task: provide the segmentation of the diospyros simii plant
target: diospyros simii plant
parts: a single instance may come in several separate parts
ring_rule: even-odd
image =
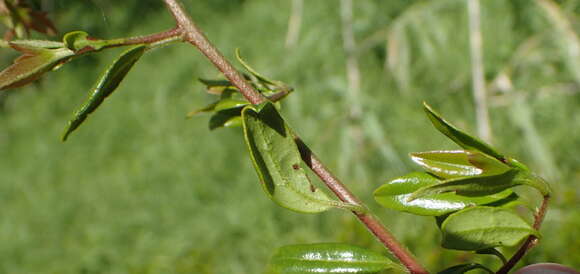
[[[330,243],[284,246],[271,257],[270,268],[274,273],[377,273],[388,269],[413,273],[429,273],[409,251],[408,251],[350,190],[325,167],[279,112],[280,102],[294,90],[283,82],[270,79],[254,70],[236,53],[237,58],[247,73],[239,73],[207,39],[187,14],[178,0],[163,0],[177,23],[175,27],[166,31],[145,36],[115,39],[96,39],[81,30],[64,34],[62,41],[18,40],[6,41],[3,45],[23,53],[12,65],[0,72],[0,91],[25,85],[76,58],[118,47],[128,47],[101,75],[89,93],[88,99],[75,113],[64,130],[62,140],[66,141],[119,85],[136,63],[148,50],[179,42],[191,43],[224,74],[225,80],[200,79],[210,93],[218,96],[215,102],[201,109],[192,111],[188,116],[203,112],[213,113],[208,124],[210,128],[242,126],[245,143],[262,187],[271,200],[283,207],[300,213],[318,213],[333,208],[340,208],[352,212],[399,262],[395,262],[382,254],[348,244]],[[546,213],[551,193],[549,185],[522,163],[499,152],[493,147],[455,127],[425,103],[424,110],[435,128],[459,146],[462,150],[442,150],[412,153],[411,159],[423,168],[425,172],[415,172],[396,178],[379,187],[374,193],[375,200],[384,207],[423,216],[433,216],[442,234],[443,248],[495,255],[503,262],[503,266],[495,271],[474,262],[452,266],[438,273],[464,273],[475,269],[493,273],[507,273],[541,239],[540,226]],[[520,185],[528,186],[537,190],[543,197],[540,207],[533,214],[533,225],[515,212],[514,206],[524,203],[512,188]],[[306,174],[305,166],[311,169],[336,197],[332,197],[312,184]],[[519,249],[508,260],[496,247],[519,245]],[[55,28],[45,20],[45,33]],[[20,2],[2,1],[4,6]]]

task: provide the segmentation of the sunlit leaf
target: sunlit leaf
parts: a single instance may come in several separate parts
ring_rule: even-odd
[[[225,99],[222,99],[218,101],[214,108],[214,111],[221,111],[223,110],[236,108],[240,108],[249,104],[248,101],[229,98]]]
[[[475,176],[450,179],[444,181],[438,184],[420,188],[411,195],[408,199],[412,200],[430,195],[453,191],[460,195],[469,196],[480,196],[494,194],[517,185],[525,184],[526,182],[522,173],[516,170],[511,170],[503,174],[487,176]]]
[[[474,263],[466,263],[468,264],[464,264],[453,266],[439,272],[437,273],[440,274],[461,274],[466,273],[473,270],[482,270],[488,273],[493,273],[495,272],[491,270],[484,266],[480,264]]]
[[[102,74],[91,91],[88,99],[82,107],[74,113],[74,118],[70,120],[64,132],[62,139],[64,142],[69,137],[67,136],[80,126],[84,122],[88,115],[95,111],[110,94],[114,92],[133,66],[144,53],[147,48],[145,45],[138,45],[123,52]]]
[[[278,274],[328,273],[377,273],[381,271],[395,267],[396,265],[384,255],[360,247],[344,244],[335,244],[327,243],[325,244],[311,244],[286,246],[278,249],[272,258],[270,263],[273,271]]]
[[[236,59],[238,60],[247,71],[259,80],[263,82],[269,84],[274,85],[278,84],[275,81],[271,80],[257,72],[256,70],[249,66],[249,64],[241,58],[240,50],[236,48],[235,53]]]
[[[250,153],[253,164],[264,189],[273,201],[281,206],[298,212],[311,213],[322,212],[340,203],[331,199],[323,192],[312,185],[302,166],[302,160],[291,131],[272,103],[267,102],[259,111],[252,106],[245,107],[242,112],[243,124],[245,140]]]
[[[451,214],[443,223],[441,227],[443,235],[442,246],[449,249],[468,250],[478,250],[503,246],[514,246],[529,235],[534,235],[539,236],[538,232],[532,228],[529,224],[516,214],[506,209],[490,207],[473,207]]]
[[[424,109],[428,117],[431,121],[437,130],[438,130],[460,146],[468,150],[472,150],[479,151],[488,155],[494,157],[499,160],[504,159],[504,156],[498,152],[493,148],[489,145],[475,137],[468,134],[459,129],[451,124],[441,117],[441,115],[436,112],[426,103],[424,103]]]
[[[63,41],[67,48],[75,52],[96,51],[101,49],[107,45],[106,41],[94,39],[89,38],[87,33],[83,31],[74,31],[68,33],[63,36]]]
[[[40,48],[51,49],[56,49],[64,47],[64,43],[56,41],[40,40],[13,40],[15,41],[10,41],[10,44],[21,48],[36,49]]]
[[[413,161],[420,165],[429,172],[445,179],[470,176],[483,175],[494,175],[504,173],[510,169],[510,167],[494,158],[478,152],[461,150],[454,150],[452,151],[436,151],[413,153],[410,154]]]
[[[384,207],[419,215],[434,216],[438,216],[450,213],[471,206],[487,204],[503,200],[514,194],[517,200],[517,195],[510,190],[506,190],[502,192],[486,196],[476,197],[469,197],[458,195],[454,193],[444,193],[425,196],[411,201],[408,200],[413,192],[421,188],[431,186],[440,183],[439,179],[432,175],[421,172],[414,172],[407,175],[396,178],[378,188],[374,193],[375,200]]]
[[[10,45],[15,49],[23,53],[20,57],[16,59],[12,65],[0,72],[0,90],[18,87],[25,85],[41,77],[46,72],[51,70],[61,63],[67,61],[67,59],[74,55],[74,52],[66,48],[48,48],[34,47],[30,44],[21,45],[16,43]]]

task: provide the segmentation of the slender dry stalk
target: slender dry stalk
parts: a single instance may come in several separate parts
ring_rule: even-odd
[[[304,0],[292,0],[292,5],[291,12],[288,23],[288,27],[285,44],[286,48],[293,48],[296,44],[298,40],[302,23],[302,19]]]
[[[358,58],[356,52],[357,48],[353,28],[353,5],[352,0],[341,0],[340,5],[340,11],[343,47],[346,57],[347,91],[346,101],[346,106],[348,110],[348,120],[346,136],[342,140],[343,144],[342,147],[343,155],[340,159],[339,167],[343,173],[347,173],[352,165],[354,154],[362,146],[363,140],[362,130],[360,124],[362,113],[360,98],[361,98],[360,91],[361,79]]]
[[[471,59],[472,79],[472,85],[476,111],[476,118],[478,133],[479,137],[488,142],[492,141],[492,135],[487,104],[487,98],[485,86],[483,57],[480,8],[480,4],[479,0],[468,0],[469,35]]]

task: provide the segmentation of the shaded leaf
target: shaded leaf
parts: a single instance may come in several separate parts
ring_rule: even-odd
[[[435,127],[435,128],[448,137],[457,144],[462,147],[468,150],[473,150],[478,151],[496,158],[496,159],[501,160],[505,157],[493,148],[489,145],[475,137],[468,134],[462,131],[451,124],[441,117],[441,115],[435,112],[428,104],[424,102],[424,109],[428,117],[431,121]]]
[[[144,53],[147,48],[145,45],[138,45],[125,51],[105,70],[90,93],[88,100],[85,103],[79,110],[75,112],[73,119],[69,121],[61,140],[65,142],[69,135],[83,123],[87,116],[97,109],[101,104],[111,93],[115,91],[118,86],[133,66]]]
[[[474,263],[466,263],[468,264],[464,264],[453,266],[439,272],[437,273],[440,274],[462,274],[473,270],[480,269],[492,274],[495,272],[480,264]]]
[[[360,247],[344,244],[335,244],[327,243],[325,244],[316,244],[294,245],[279,248],[272,258],[270,263],[274,273],[285,274],[320,273],[375,273],[397,266],[384,255]]]
[[[483,175],[495,175],[504,173],[510,169],[510,167],[496,159],[481,153],[477,152],[461,150],[454,150],[450,151],[435,151],[415,153],[410,154],[413,161],[420,165],[429,172],[445,179],[470,176]]]
[[[209,129],[212,130],[222,127],[230,127],[237,126],[241,125],[241,117],[242,107],[237,107],[239,108],[235,108],[218,111],[210,118],[209,125]]]
[[[507,259],[505,257],[500,251],[495,248],[489,248],[485,249],[477,250],[476,253],[479,254],[491,255],[495,256],[500,259],[503,264],[505,264],[507,263]]]
[[[539,236],[539,233],[520,217],[514,213],[505,209],[490,207],[473,207],[451,214],[443,223],[441,228],[443,235],[442,244],[443,248],[463,250],[478,250],[502,246],[514,246],[529,235],[534,235]]]
[[[11,44],[12,47],[24,54],[16,59],[12,65],[0,72],[0,90],[18,87],[25,85],[41,77],[46,72],[51,70],[61,63],[66,62],[70,57],[74,55],[74,52],[66,48],[57,48],[53,49],[45,48],[37,48],[27,45]]]
[[[214,102],[210,104],[209,104],[203,108],[194,110],[188,113],[187,116],[189,118],[198,114],[208,112],[212,112],[215,108],[218,102]]]
[[[525,184],[522,173],[516,170],[510,170],[507,172],[502,174],[489,176],[478,176],[464,177],[446,180],[438,184],[420,188],[411,195],[408,199],[412,200],[430,195],[453,191],[460,195],[469,196],[482,196],[497,193],[517,185]]]
[[[458,195],[454,193],[445,193],[429,195],[410,201],[409,198],[412,193],[421,188],[431,186],[440,183],[439,179],[432,175],[421,172],[415,172],[396,178],[376,189],[374,193],[375,200],[384,207],[396,210],[407,212],[418,215],[434,216],[438,216],[446,214],[472,206],[493,203],[514,195],[517,200],[517,195],[510,190],[506,190],[502,192],[486,196],[476,197],[469,197]]]
[[[219,100],[204,107],[200,109],[194,110],[187,114],[187,117],[191,117],[197,114],[208,112],[217,112],[230,109],[239,109],[237,116],[241,116],[241,108],[244,106],[250,104],[246,101],[237,99],[229,98],[225,98]]]
[[[292,133],[272,103],[268,102],[258,111],[252,106],[245,107],[242,112],[244,136],[253,164],[264,189],[273,201],[281,206],[298,212],[309,213],[315,213],[324,211],[334,206],[339,206],[340,203],[331,199],[323,192],[313,186],[302,167],[302,161]]]
[[[223,91],[228,90],[234,90],[238,89],[227,80],[211,80],[199,78],[198,80],[203,84],[205,85],[208,93],[213,94],[221,94]]]

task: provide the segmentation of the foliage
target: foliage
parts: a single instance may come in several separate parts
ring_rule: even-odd
[[[118,182],[127,180],[128,183],[139,179],[150,183],[152,179],[148,178],[149,176],[137,174],[142,171],[137,170],[150,171],[143,168],[133,167],[140,164],[146,162],[149,166],[154,167],[159,165],[155,163],[158,157],[152,155],[159,155],[159,153],[154,153],[151,147],[144,152],[139,152],[134,157],[144,157],[144,160],[135,160],[133,164],[123,163],[122,151],[139,151],[139,147],[145,147],[151,145],[156,139],[155,137],[180,135],[179,132],[185,129],[199,129],[199,119],[195,119],[190,121],[193,123],[186,126],[182,126],[182,120],[177,122],[175,124],[165,125],[161,126],[161,128],[155,129],[148,129],[147,131],[143,131],[144,121],[155,120],[165,123],[167,121],[172,119],[165,119],[155,118],[146,111],[141,112],[136,116],[142,116],[143,118],[129,118],[129,115],[123,115],[127,109],[126,106],[133,106],[134,109],[142,107],[139,105],[156,107],[147,102],[147,99],[155,99],[154,102],[158,105],[162,104],[163,101],[175,103],[175,105],[180,106],[182,111],[187,108],[187,104],[179,103],[179,101],[173,99],[170,99],[171,97],[165,95],[155,95],[156,94],[146,90],[150,89],[154,91],[164,90],[165,91],[169,90],[172,94],[177,94],[192,99],[203,100],[206,99],[201,95],[191,95],[183,92],[183,79],[190,77],[190,76],[174,76],[175,84],[170,84],[169,87],[160,88],[161,84],[154,83],[157,88],[153,89],[148,84],[138,88],[139,92],[144,92],[143,99],[134,99],[139,96],[135,96],[136,90],[132,90],[133,96],[125,95],[126,92],[115,95],[115,102],[117,100],[121,101],[119,103],[114,103],[108,108],[108,111],[100,113],[100,115],[105,115],[102,119],[95,116],[94,121],[91,121],[94,125],[82,129],[87,131],[84,134],[83,131],[79,132],[78,139],[76,144],[86,143],[82,139],[91,139],[93,138],[87,138],[88,136],[97,134],[100,132],[95,130],[105,130],[101,136],[121,136],[132,135],[131,131],[142,132],[151,137],[127,147],[123,147],[123,145],[105,142],[101,147],[109,152],[100,152],[101,156],[98,153],[96,155],[94,153],[91,154],[97,156],[90,161],[92,164],[87,164],[85,160],[84,164],[78,163],[79,167],[70,169],[78,169],[79,171],[85,171],[85,170],[103,170],[104,172],[112,172],[117,179],[112,182]],[[327,87],[325,90],[330,90],[330,92],[324,93],[319,91],[318,93],[305,93],[305,96],[309,96],[301,99],[299,97],[288,97],[289,104],[285,106],[284,110],[289,120],[296,121],[296,120],[305,121],[304,124],[301,123],[296,125],[297,132],[303,132],[306,139],[313,139],[315,143],[321,144],[325,142],[324,136],[316,137],[316,135],[319,135],[320,130],[317,131],[312,129],[325,128],[329,136],[333,136],[333,133],[339,130],[339,127],[333,126],[333,123],[340,123],[335,121],[341,121],[340,109],[332,103],[340,102],[342,92],[339,74],[341,71],[331,66],[338,67],[336,62],[328,59],[334,58],[325,58],[319,61],[313,60],[312,67],[321,67],[320,72],[300,71],[306,62],[299,62],[299,60],[306,61],[304,56],[312,56],[312,52],[315,52],[316,55],[316,47],[309,46],[314,44],[313,40],[320,43],[321,40],[325,43],[333,44],[327,41],[331,41],[332,33],[325,33],[318,28],[307,30],[307,33],[305,33],[304,44],[306,44],[303,51],[292,53],[297,57],[294,60],[287,60],[282,62],[285,62],[290,65],[275,67],[270,70],[269,65],[266,65],[268,61],[276,58],[272,56],[280,55],[280,50],[273,47],[273,49],[259,50],[249,50],[249,60],[257,60],[257,62],[263,62],[261,67],[267,67],[269,73],[285,79],[298,79],[295,86],[312,87],[314,89]],[[427,87],[430,82],[429,79],[418,79],[415,75],[412,81],[414,90],[412,94],[406,95],[407,97],[399,97],[404,102],[411,103],[415,101],[416,104],[417,98],[429,98],[429,101],[433,101],[444,108],[447,107],[445,112],[450,113],[449,116],[458,116],[457,114],[466,114],[469,110],[469,104],[465,104],[465,96],[460,94],[457,97],[454,96],[441,96],[441,94],[448,95],[449,93],[437,92],[441,98],[449,98],[449,103],[443,104],[441,99],[434,99],[431,93],[428,93],[427,90],[433,89],[438,91],[451,86],[451,90],[461,90],[461,83],[454,87],[448,84],[452,81],[441,80],[441,82],[435,82],[435,85],[431,87]],[[221,167],[232,166],[231,161],[240,162],[241,160],[236,155],[237,153],[231,151],[239,150],[240,147],[234,147],[222,138],[220,138],[219,145],[208,145],[215,137],[208,139],[202,137],[196,137],[196,141],[201,141],[201,143],[195,144],[180,138],[172,139],[172,142],[180,140],[182,144],[174,144],[175,147],[171,153],[177,153],[177,155],[184,155],[178,147],[185,146],[184,144],[197,147],[198,153],[203,155],[215,155],[213,158],[223,157],[229,160],[225,163],[215,159],[210,160],[205,157],[198,158],[199,156],[181,158],[181,161],[186,161],[191,163],[197,160],[201,162],[210,162],[208,164],[214,163],[215,166],[221,166]],[[418,127],[405,122],[385,121],[385,128],[389,128],[388,136],[394,144],[396,149],[396,153],[401,154],[412,149],[416,149],[416,147],[431,146],[432,147],[437,141],[427,140],[425,143],[421,143],[408,137],[411,131],[414,134],[426,134],[422,136],[432,136],[427,130],[419,129]],[[359,186],[362,189],[366,181],[376,181],[379,178],[389,176],[393,177],[398,175],[394,171],[385,171],[383,156],[375,153],[377,147],[369,143],[361,153],[363,159],[365,158],[370,162],[369,167],[364,168],[365,177],[361,179],[362,186]],[[365,101],[369,103],[369,112],[373,112],[381,115],[379,117],[394,117],[395,112],[401,117],[407,117],[406,119],[418,120],[415,112],[410,110],[411,108],[406,108],[402,106],[396,106],[396,109],[382,109],[377,101],[380,101],[381,96],[385,98],[394,95],[394,92],[385,92],[385,94],[378,94],[376,99]],[[532,102],[544,110],[548,109],[555,104],[562,103],[562,112],[544,112],[545,114],[542,114],[541,119],[544,120],[557,120],[558,115],[565,115],[561,113],[570,113],[570,109],[573,109],[574,101],[568,102],[567,100],[561,98],[568,98],[568,95],[563,95],[560,97],[554,95],[544,95],[544,96],[552,96],[551,99],[546,102],[537,100],[534,96],[541,96],[541,95],[532,95]],[[152,190],[149,192],[150,198],[156,199],[154,193],[162,193],[165,189],[163,186],[168,180],[167,178],[172,178],[179,182],[189,181],[189,177],[196,178],[199,177],[199,174],[207,174],[205,169],[195,168],[199,173],[196,173],[192,171],[183,173],[183,171],[178,173],[183,175],[168,175],[171,174],[173,169],[177,170],[179,167],[172,167],[171,169],[166,169],[157,175],[151,175],[157,179],[156,181],[163,182],[158,189],[155,187],[149,186]],[[171,255],[172,256],[169,261],[164,261],[165,259],[160,259],[159,265],[175,265],[175,267],[181,264],[182,259],[174,259],[174,258],[181,258],[180,256],[184,256],[194,261],[201,263],[204,262],[208,264],[220,265],[220,263],[212,262],[212,259],[203,258],[203,255],[199,255],[199,253],[210,252],[211,254],[217,254],[218,252],[214,251],[212,245],[206,242],[207,250],[196,253],[195,248],[180,246],[180,250],[192,250],[191,255],[180,255],[180,254]],[[211,185],[217,181],[231,181],[236,178],[236,185],[248,184],[252,180],[248,177],[240,175],[248,172],[247,170],[229,170],[225,174],[216,175],[222,171],[221,168],[215,168],[214,174],[210,174],[210,177],[219,178],[218,180],[211,180],[207,178],[198,179],[199,184],[202,185],[202,182],[205,182],[205,185]],[[569,152],[561,153],[558,148],[553,151],[553,154],[558,156],[558,161],[565,164],[559,167],[564,177],[571,177],[573,179],[575,175],[574,164],[576,160]],[[369,90],[376,90],[387,82],[380,80],[380,75],[374,74],[370,68],[377,70],[377,58],[370,56],[365,57],[365,63],[369,65],[368,73],[365,76],[367,79],[374,79],[376,84],[370,84],[371,81],[365,86],[371,87]],[[171,192],[163,195],[168,195],[163,197],[171,197],[170,194],[174,196],[183,197],[179,204],[188,205],[188,202],[184,202],[189,199],[197,199],[195,203],[190,204],[191,206],[186,206],[188,209],[193,209],[194,204],[197,205],[196,209],[204,207],[198,202],[207,198],[193,194],[191,196],[184,197],[179,191]],[[116,167],[115,169],[114,164],[111,164],[111,167],[99,168],[98,159],[102,160],[100,162],[104,162],[104,160],[113,156],[114,159],[119,159],[114,161],[124,167],[135,171],[131,173],[134,175],[132,179],[128,180],[127,175],[122,175],[125,171],[121,171],[124,168]],[[510,154],[514,155],[528,155],[526,151],[526,142],[521,143],[519,142],[513,146],[507,146],[505,143],[502,145],[510,149]],[[80,262],[79,265],[84,265],[90,268],[101,269],[107,268],[107,264],[110,267],[110,262],[98,262],[98,259],[94,259],[96,261]],[[512,140],[518,136],[514,129],[508,128],[502,132],[502,138],[498,138],[501,147],[501,142],[506,142],[505,140]],[[222,47],[227,48],[229,45],[252,49],[253,47],[258,47],[250,44],[249,41],[223,41],[222,43],[228,43]],[[321,241],[316,239],[316,235],[308,235],[308,232],[295,236],[295,238],[288,240],[288,242],[296,242],[296,241]],[[81,75],[82,70],[80,65],[70,64],[70,66],[74,66],[74,68],[79,68],[79,78],[71,81],[77,85],[75,88],[78,90],[88,87],[83,83],[83,79]],[[257,2],[257,3],[243,3],[244,7],[250,11],[260,14],[258,7],[267,6],[271,4]],[[69,180],[78,181],[78,178],[85,178],[85,181],[92,181],[89,176],[73,176],[73,175],[65,175],[64,173],[57,173],[57,177],[48,180],[55,182],[58,180],[58,177],[70,178]],[[257,269],[260,269],[259,263],[256,263],[252,266],[251,263],[241,267],[241,269],[252,269],[244,271],[243,270],[228,271],[224,270],[224,272],[234,272],[239,271],[240,273],[251,272],[259,272]],[[250,20],[246,20],[251,23],[243,23],[231,30],[226,30],[226,34],[223,34],[225,37],[235,37],[235,35],[228,35],[227,32],[233,33],[238,32],[245,27],[257,25],[252,24]],[[25,97],[28,95],[17,95],[20,97],[13,99],[9,109],[12,112],[17,103],[29,101],[34,99]],[[337,228],[334,226],[334,229],[326,226],[327,235],[321,236],[324,240],[337,240],[333,238],[334,235],[340,234],[340,231],[332,231]],[[147,70],[146,66],[161,67],[161,66],[153,63],[160,61],[161,59],[150,59],[150,62],[145,59],[140,67],[141,71]],[[15,175],[17,181],[36,181],[37,180],[34,175],[24,175],[27,174],[26,171],[21,176]],[[17,154],[22,154],[22,150],[17,147],[6,150],[9,154],[11,159],[18,159]],[[403,231],[404,224],[410,222],[410,218],[400,217],[401,225],[395,225],[394,227],[396,231]],[[338,153],[330,149],[333,147],[332,142],[326,144],[328,151],[325,151],[327,154],[321,153],[322,155],[328,155],[327,157],[331,158]],[[219,193],[223,192],[217,186],[214,188],[209,188],[204,191],[214,192],[211,195],[217,199],[220,197]],[[238,186],[234,189],[247,191],[246,194],[240,194],[239,196],[252,196],[252,188],[246,188]],[[180,64],[180,56],[187,55],[187,53],[174,54],[176,56],[175,61],[167,62],[166,65]],[[159,229],[170,232],[175,226],[185,225],[184,223],[181,224],[175,222],[173,226],[160,226]],[[331,15],[317,16],[317,20],[322,20],[322,24],[327,21],[332,21]],[[227,101],[215,110],[218,112],[230,108],[232,105],[227,105]],[[17,126],[16,117],[5,117],[8,121],[14,121],[9,123],[12,124],[16,130],[19,126]],[[128,118],[128,121],[125,121],[130,127],[123,131],[124,126],[116,120],[122,120],[121,118]],[[418,68],[410,68],[410,71],[421,71],[421,70],[429,70],[421,67],[423,64],[419,62],[413,64],[419,66]],[[60,101],[53,101],[61,113],[65,103]],[[556,137],[550,137],[554,139],[546,139],[549,144],[560,143],[560,139]],[[240,199],[237,194],[226,195],[231,201],[239,201]],[[248,208],[256,209],[256,212],[263,210],[258,205],[264,206],[263,202],[257,205],[248,206]],[[49,115],[52,116],[55,120],[63,120],[63,115],[58,113]],[[284,226],[283,224],[277,228],[269,231],[278,230],[278,232],[284,232],[286,227],[290,227],[291,225]],[[281,239],[282,236],[279,235],[284,233],[271,233],[271,239]],[[270,27],[275,29],[276,27],[279,27],[277,31],[280,32],[281,27],[285,22],[279,22]],[[166,112],[168,109],[164,107],[155,112],[163,117],[167,117],[168,114],[161,114],[164,109]],[[319,8],[317,10],[316,7],[312,13],[316,13],[318,11],[322,12],[322,4],[311,4]],[[58,84],[51,84],[51,81],[44,83],[54,90],[56,87],[60,88]],[[295,225],[300,223],[302,217],[296,219],[290,217],[287,220],[293,220],[289,222],[294,222]],[[386,4],[373,3],[373,4],[366,3],[360,6],[374,6],[386,5]],[[340,56],[336,51],[331,50],[328,52],[328,56]],[[232,101],[234,108],[244,105],[239,101]],[[522,80],[519,81],[525,83],[521,85],[531,85],[526,81],[540,81],[538,79]],[[144,266],[140,269],[154,269],[159,266],[155,266],[153,262],[151,266]],[[136,140],[139,139],[137,136],[134,137],[124,137],[129,140],[123,141],[128,143],[132,142],[129,139]],[[497,72],[497,69],[492,66],[489,68],[491,76],[495,74],[493,72]],[[184,211],[179,219],[191,218]],[[195,233],[193,234],[181,232],[188,235],[188,239],[195,239]],[[203,74],[202,69],[196,65],[194,65],[197,69],[196,74]],[[51,113],[50,110],[36,105],[37,108],[44,109],[43,113]],[[114,256],[109,254],[101,255],[102,258],[113,258]],[[220,132],[216,135],[236,136],[236,135],[227,135],[231,133]],[[502,94],[497,97],[502,100],[510,100],[508,97],[504,97]],[[432,265],[437,265],[432,267],[441,269],[442,265],[438,265],[438,263],[432,262]],[[226,17],[220,17],[216,18],[216,28],[219,29],[217,22]],[[498,121],[507,120],[507,117],[498,114],[500,116]],[[528,156],[526,162],[533,162],[537,160]],[[255,249],[252,244],[248,244],[248,252]],[[366,12],[372,14],[372,11],[361,7],[363,13]],[[271,243],[261,243],[271,249],[273,247]],[[50,95],[40,95],[50,102]],[[461,108],[456,108],[451,106],[457,105],[457,103],[463,103]],[[231,261],[246,261],[239,258],[231,258]],[[51,158],[49,154],[45,154],[46,161],[49,162]],[[500,6],[504,4],[498,4],[498,1],[489,5],[493,8],[493,5]],[[546,72],[547,74],[541,74],[543,78],[548,78],[550,72]],[[568,144],[573,140],[566,139],[562,141],[565,144]],[[243,227],[247,229],[247,231],[251,230],[251,225],[244,225]],[[89,59],[94,57],[89,57],[86,62],[96,62],[95,59]],[[573,121],[578,118],[572,114],[569,118]],[[51,76],[57,78],[54,80],[58,82],[61,76],[58,75]],[[317,225],[318,222],[312,221],[313,228],[321,225]],[[67,184],[68,189],[76,189],[73,185]],[[193,187],[199,191],[205,188],[200,186]],[[495,125],[499,127],[504,127],[504,124],[499,122]],[[83,168],[82,165],[92,165],[93,168]],[[105,177],[100,177],[104,184],[108,181]],[[192,269],[204,269],[204,267],[198,265]],[[159,254],[152,247],[150,252],[154,254]],[[436,195],[456,195],[452,193],[435,194]],[[158,82],[164,82],[163,85],[167,85],[167,82],[158,78]],[[444,75],[451,75],[449,71],[442,71]],[[321,94],[324,99],[317,100],[318,94]],[[232,204],[229,207],[232,211],[237,207]],[[568,201],[574,201],[574,196],[567,195],[570,197]],[[285,75],[291,72],[295,73],[297,76]],[[26,176],[32,176],[30,180],[23,180]],[[165,202],[172,202],[176,200],[168,198]],[[18,171],[9,171],[8,174],[16,174]],[[275,215],[280,215],[282,211],[266,211],[279,213]],[[262,263],[267,252],[262,253]],[[22,170],[27,170],[22,163],[20,168]],[[236,242],[237,240],[233,236],[231,241],[228,242]],[[176,117],[178,117],[176,112],[169,112]],[[23,147],[27,138],[22,138]],[[223,250],[228,250],[227,247],[217,247]],[[218,269],[224,269],[228,266],[219,266]],[[461,82],[461,74],[457,74],[460,83]],[[308,118],[316,117],[316,121],[320,122],[312,122],[313,119]],[[190,227],[195,227],[196,223],[190,223]],[[240,16],[244,19],[246,15],[236,15],[234,17]],[[501,38],[502,33],[498,33],[493,35],[496,35]],[[133,76],[133,83],[139,82]],[[213,151],[201,152],[203,150],[213,149]],[[213,218],[212,214],[204,213],[209,217]],[[80,212],[71,208],[69,210],[73,212]],[[90,258],[97,258],[98,255],[88,255],[93,257]],[[121,130],[120,133],[113,133],[115,130]],[[246,222],[238,220],[231,223],[239,224],[235,222]],[[154,210],[161,215],[163,211]],[[132,265],[139,265],[139,262],[131,263]],[[106,149],[106,144],[113,146]],[[233,234],[237,233],[238,231],[233,230],[231,233]],[[411,230],[409,236],[404,237],[413,237]],[[425,253],[429,253],[429,248],[426,248]],[[417,85],[425,85],[425,87],[416,87]],[[167,75],[164,72],[159,72],[161,75]],[[138,211],[139,208],[133,208],[133,211]],[[137,243],[138,240],[132,240],[132,243]],[[568,186],[564,186],[564,194]],[[81,204],[86,203],[79,200],[78,203]],[[126,212],[128,214],[131,214],[131,210],[128,210]],[[440,29],[445,30],[449,28],[441,27]],[[571,134],[573,135],[577,133],[572,130]],[[56,190],[46,189],[55,193]],[[292,62],[301,63],[299,66]],[[109,129],[108,124],[114,125]],[[210,148],[203,148],[204,144]],[[217,213],[221,211],[217,209],[214,211]],[[53,128],[62,127],[62,124]],[[119,193],[119,202],[122,198]],[[103,259],[104,261],[116,259]],[[70,103],[65,105],[70,108]],[[175,207],[178,211],[180,207],[178,206]],[[94,143],[94,138],[92,141],[87,143]],[[505,197],[513,197],[511,194]],[[573,222],[573,220],[569,220],[565,222]],[[441,255],[453,257],[453,255]],[[340,219],[336,218],[338,222],[341,222]],[[271,31],[270,33],[276,33],[276,31]],[[106,117],[117,117],[117,118],[106,118]],[[151,143],[148,143],[145,141],[150,140]],[[433,261],[438,261],[438,259],[432,259]],[[433,26],[436,30],[439,27]],[[116,112],[109,112],[116,109]],[[187,170],[187,167],[180,167]],[[47,174],[49,171],[40,174]],[[271,40],[276,40],[275,36]],[[67,74],[72,72],[67,70]],[[397,105],[407,105],[403,103]],[[505,132],[506,139],[503,138]],[[331,160],[330,165],[334,165]],[[382,167],[378,167],[381,162]],[[570,258],[568,262],[573,262]],[[221,237],[214,236],[216,239]],[[327,62],[327,64],[322,64],[323,62]],[[257,64],[257,67],[260,67],[259,63]],[[465,124],[463,120],[460,123]],[[10,167],[11,165],[6,165],[6,167]],[[128,194],[132,192],[123,192]],[[560,201],[559,203],[562,203],[566,201]],[[487,204],[487,202],[478,204]],[[543,256],[543,255],[534,255],[534,256]],[[135,272],[139,272],[140,270],[135,270]],[[83,149],[78,148],[81,152]],[[69,156],[73,155],[72,151]],[[408,169],[408,167],[404,166],[405,169]],[[240,20],[240,22],[244,22],[244,20]],[[207,32],[211,34],[211,30]],[[501,51],[501,49],[497,49],[497,51]],[[460,54],[461,51],[455,53]],[[439,57],[431,57],[437,59]],[[564,79],[564,83],[568,80]],[[535,93],[536,89],[532,89]],[[15,144],[16,141],[10,143]],[[161,153],[160,155],[168,155]],[[183,190],[188,190],[188,188],[185,188]],[[154,187],[157,191],[153,191]],[[421,198],[418,198],[416,201],[420,200]],[[236,217],[228,217],[236,219]],[[134,221],[134,223],[138,223],[138,221]],[[421,245],[421,243],[417,243],[417,245]],[[170,250],[178,250],[169,248]],[[147,259],[143,259],[143,261],[147,261]],[[228,16],[233,16],[228,13]],[[523,78],[530,79],[524,76]],[[555,81],[553,78],[550,81]],[[131,185],[124,183],[127,186]],[[127,225],[130,225],[130,222],[127,223]],[[310,24],[314,26],[317,24]],[[151,202],[157,204],[158,202]],[[216,209],[218,206],[216,202]],[[61,212],[66,213],[64,210]],[[380,9],[374,9],[374,10],[380,10]],[[248,17],[254,17],[249,15]],[[413,38],[411,41],[415,41]],[[555,62],[561,62],[561,60]],[[521,73],[521,67],[519,73]],[[156,72],[158,71],[150,69]],[[153,76],[155,73],[151,73]],[[345,232],[347,229],[343,229]],[[147,256],[146,253],[143,256]],[[146,270],[142,270],[144,273]],[[209,273],[211,270],[207,270]],[[256,56],[261,56],[258,58]],[[76,218],[77,221],[79,217]],[[84,227],[83,225],[78,225]],[[58,116],[58,119],[55,116]],[[52,131],[54,133],[54,129]]]

